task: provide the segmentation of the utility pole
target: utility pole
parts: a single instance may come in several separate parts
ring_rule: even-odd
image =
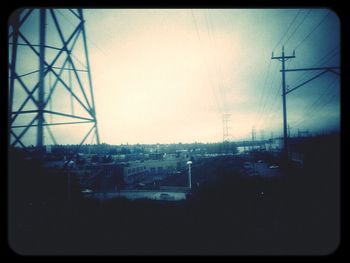
[[[341,76],[339,71],[340,67],[335,67],[331,66],[325,67],[305,68],[293,69],[285,69],[285,63],[288,59],[295,58],[295,50],[292,56],[285,56],[284,51],[284,45],[282,48],[282,56],[275,57],[273,53],[271,59],[277,59],[282,62],[282,69],[279,71],[282,72],[282,86],[283,108],[283,128],[284,148],[283,146],[284,152],[284,157],[286,161],[288,158],[288,141],[287,126],[286,103],[286,95],[294,91],[304,85],[312,81],[328,72]],[[311,78],[298,85],[295,87],[286,89],[285,72],[296,72],[299,71],[322,71]]]
[[[291,56],[285,56],[284,49],[284,45],[282,48],[282,56],[276,57],[275,57],[273,53],[271,59],[277,59],[282,62],[282,91],[283,111],[283,136],[284,142],[283,153],[283,157],[285,161],[288,159],[288,142],[287,125],[287,121],[286,102],[286,90],[285,71],[285,62],[290,59],[295,58],[295,51],[293,51],[293,55]]]
[[[253,126],[252,131],[252,149],[251,154],[253,166],[253,175],[255,175],[255,166],[254,153],[254,149],[255,133],[255,129]]]

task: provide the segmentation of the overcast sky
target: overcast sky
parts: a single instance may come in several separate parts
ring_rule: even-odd
[[[330,66],[339,66],[340,48],[340,26],[338,18],[332,11],[325,9],[294,9],[97,9],[84,10],[87,40],[98,122],[101,141],[109,144],[211,142],[223,141],[223,114],[231,114],[229,126],[232,141],[250,138],[253,126],[259,139],[263,134],[266,140],[273,133],[275,137],[282,134],[281,61],[271,59],[271,55],[280,56],[284,44],[286,55],[291,55],[295,49],[295,58],[286,63],[287,68],[300,68]],[[338,74],[327,73],[287,95],[287,114],[291,133],[307,129],[311,132],[338,129],[340,120],[340,85]],[[318,72],[286,72],[287,87],[293,88]],[[78,143],[78,136],[72,131],[67,137],[67,129],[61,129],[57,139],[65,143]],[[37,35],[34,25],[26,31]],[[75,21],[66,14],[65,19]]]

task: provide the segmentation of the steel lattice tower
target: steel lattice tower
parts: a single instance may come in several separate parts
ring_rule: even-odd
[[[20,146],[25,148],[29,145],[36,145],[40,150],[44,145],[57,144],[55,135],[64,139],[74,137],[75,141],[70,144],[82,144],[89,139],[99,144],[99,138],[87,44],[83,13],[81,9],[21,9],[13,13],[9,21],[9,110],[9,144],[13,146]]]
[[[230,118],[231,114],[223,114],[223,142],[227,142],[229,141],[231,136],[230,131],[230,125],[229,127]]]

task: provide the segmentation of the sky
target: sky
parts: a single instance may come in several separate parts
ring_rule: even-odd
[[[327,9],[295,9],[84,9],[85,25],[93,91],[94,95],[100,140],[109,144],[218,142],[223,140],[223,114],[230,114],[228,125],[231,141],[250,139],[253,128],[258,139],[281,136],[283,124],[281,87],[282,75],[280,71],[282,64],[278,59],[271,59],[272,54],[280,56],[284,44],[285,54],[291,56],[295,50],[295,58],[286,61],[287,69],[333,66],[340,66],[340,23],[336,14]],[[294,135],[300,130],[319,132],[340,129],[340,84],[338,75],[329,72],[287,95],[287,115],[290,134]],[[78,143],[87,128],[83,125],[70,125],[70,127],[56,127],[57,141],[64,143]],[[290,89],[318,74],[320,71],[286,72],[286,86]],[[61,10],[57,15],[66,39],[77,20],[69,11]],[[23,58],[16,66],[23,73],[38,67],[27,51],[23,50],[18,56]],[[38,28],[34,13],[32,19],[21,29],[33,43],[38,41]],[[58,87],[55,93],[57,97],[53,102],[58,110],[71,111],[70,99],[61,94]],[[54,46],[63,45],[55,39],[56,33],[48,17],[47,26],[47,42]],[[75,48],[76,65],[84,66],[86,62],[82,46]],[[37,77],[33,74],[25,80],[32,84],[36,83]],[[17,92],[13,101],[19,101],[26,96]],[[80,75],[83,84],[88,87],[88,77]],[[47,57],[53,57],[52,51],[47,51]],[[29,138],[34,138],[34,128]],[[62,75],[68,82],[69,75]],[[79,113],[79,104],[74,110]],[[47,86],[51,85],[46,77]],[[72,86],[79,85],[73,81]]]

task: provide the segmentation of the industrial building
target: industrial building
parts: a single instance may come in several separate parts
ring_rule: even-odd
[[[142,161],[138,161],[130,162],[123,164],[123,174],[124,182],[128,184],[135,183],[144,179],[160,179],[165,176],[171,175],[175,175],[177,171],[182,170],[186,168],[186,159],[174,158],[169,159],[153,160]]]

